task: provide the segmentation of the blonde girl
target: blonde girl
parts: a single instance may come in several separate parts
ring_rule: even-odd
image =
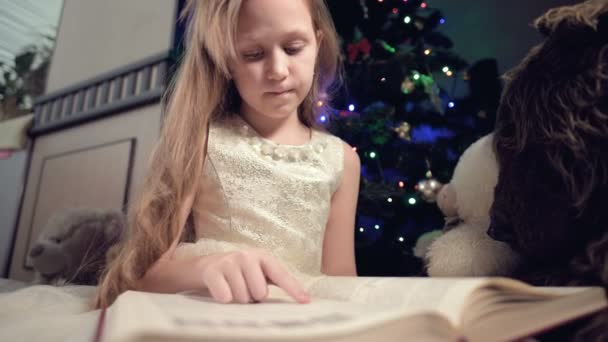
[[[184,13],[187,20],[186,51],[168,97],[165,121],[139,201],[129,211],[130,223],[120,253],[104,274],[97,294],[96,307],[109,306],[119,294],[129,289],[171,293],[189,290],[206,290],[218,303],[261,301],[268,295],[268,284],[277,285],[300,303],[309,302],[309,296],[295,279],[293,272],[356,276],[354,253],[354,221],[360,169],[358,156],[347,144],[315,127],[316,118],[339,69],[339,47],[333,23],[323,0],[189,0]]]

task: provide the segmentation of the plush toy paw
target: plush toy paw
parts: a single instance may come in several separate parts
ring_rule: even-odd
[[[494,240],[487,236],[483,230],[477,229],[461,224],[461,225],[444,233],[432,241],[425,256],[426,268],[429,276],[448,277],[455,276],[502,276],[511,274],[518,265],[518,256],[508,245]]]
[[[415,245],[413,249],[413,254],[419,258],[424,259],[428,252],[430,246],[436,238],[442,235],[442,230],[432,230],[434,231],[427,232],[421,235],[417,240]]]

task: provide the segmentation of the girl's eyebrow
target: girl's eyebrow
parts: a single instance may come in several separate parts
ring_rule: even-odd
[[[298,38],[302,39],[306,39],[308,35],[306,31],[299,29],[294,29],[282,34],[282,37],[289,39]],[[241,40],[244,42],[255,42],[261,40],[265,40],[264,37],[259,34],[253,33],[246,33],[241,36]]]

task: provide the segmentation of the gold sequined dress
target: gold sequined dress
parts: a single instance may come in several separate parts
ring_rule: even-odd
[[[318,130],[312,130],[310,141],[303,145],[280,145],[262,137],[238,115],[214,123],[210,126],[207,161],[197,198],[193,206],[193,212],[197,242],[193,244],[182,244],[178,250],[204,255],[250,247],[267,249],[293,270],[312,275],[320,274],[323,238],[329,213],[331,198],[341,181],[343,170],[344,143],[338,138]]]

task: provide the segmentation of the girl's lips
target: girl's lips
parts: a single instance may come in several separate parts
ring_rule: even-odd
[[[273,96],[280,96],[292,94],[293,90],[285,90],[283,91],[275,91],[267,92],[266,94]]]

